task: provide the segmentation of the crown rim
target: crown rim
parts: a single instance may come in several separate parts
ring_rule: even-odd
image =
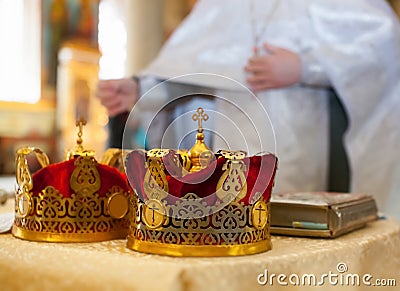
[[[12,234],[16,237],[22,239],[31,241],[52,242],[69,242],[73,243],[92,242],[96,242],[126,238],[128,231],[127,229],[123,229],[119,230],[106,232],[88,233],[68,233],[70,234],[62,233],[40,232],[25,229],[15,225],[12,225]]]
[[[130,236],[128,236],[127,247],[133,250],[146,253],[165,255],[177,257],[213,257],[234,256],[238,256],[255,254],[270,250],[272,249],[272,244],[269,239],[256,242],[238,245],[239,244],[225,245],[184,245],[163,243],[140,240]]]

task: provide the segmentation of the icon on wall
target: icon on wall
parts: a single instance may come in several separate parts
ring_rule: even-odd
[[[42,0],[43,29],[43,83],[52,87],[56,87],[58,60],[58,53],[64,42],[71,42],[92,47],[97,48],[98,20],[99,0]]]

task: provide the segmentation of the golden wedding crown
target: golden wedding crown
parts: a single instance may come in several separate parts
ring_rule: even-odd
[[[131,249],[142,252],[176,256],[224,256],[253,254],[271,249],[270,234],[270,209],[269,202],[277,166],[277,159],[272,153],[248,157],[243,151],[235,151],[221,150],[214,155],[205,144],[202,123],[209,118],[200,107],[192,118],[198,122],[198,130],[195,144],[189,151],[185,150],[153,149],[148,151],[140,150],[133,150],[127,156],[125,163],[127,177],[138,199],[130,199],[130,225],[127,246]]]
[[[128,219],[130,187],[127,182],[125,174],[121,172],[123,164],[122,159],[122,151],[117,149],[109,149],[103,156],[100,163],[94,157],[94,152],[85,150],[82,145],[82,128],[86,121],[80,120],[77,124],[79,128],[77,143],[76,147],[67,153],[65,161],[50,165],[47,155],[39,149],[31,147],[21,148],[17,151],[16,162],[16,172],[17,187],[14,225],[11,233],[18,238],[37,241],[58,242],[90,242],[126,238],[129,223]],[[31,169],[35,163],[39,165],[39,170],[32,174]]]

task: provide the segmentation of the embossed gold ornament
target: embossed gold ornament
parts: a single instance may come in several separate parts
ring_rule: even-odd
[[[16,200],[17,202],[16,204],[19,215],[23,218],[25,218],[32,210],[32,200],[31,196],[27,193],[23,193],[18,195]]]
[[[97,192],[101,187],[101,181],[100,176],[96,167],[97,163],[93,157],[89,156],[81,156],[80,158],[76,159],[75,163],[74,163],[76,167],[73,172],[70,179],[70,185],[72,189],[78,194],[87,195],[91,195]]]
[[[44,167],[49,165],[49,160],[46,154],[39,149],[34,147],[24,147],[26,148],[21,148],[17,150],[16,157],[16,180],[19,187],[20,191],[25,192],[29,192],[33,189],[32,178],[29,169],[27,160],[28,156],[32,155],[36,158],[40,166]]]
[[[258,229],[264,229],[268,222],[269,210],[267,205],[262,199],[254,204],[251,211],[252,221],[253,226]]]
[[[168,184],[166,176],[165,171],[164,165],[162,161],[162,157],[168,153],[162,153],[162,155],[157,151],[153,151],[152,153],[148,153],[148,156],[146,164],[147,170],[144,179],[144,190],[146,194],[149,199],[155,199],[162,200],[168,196]]]
[[[111,217],[119,219],[124,217],[128,211],[129,207],[129,205],[128,198],[122,193],[115,193],[108,199],[107,204],[109,214],[110,212]]]
[[[231,200],[234,199],[238,201],[242,199],[246,196],[247,192],[246,170],[246,166],[242,160],[245,156],[242,151],[234,151],[230,152],[226,151],[220,152],[227,160],[223,166],[224,173],[221,176],[217,184],[216,193],[218,197],[223,201]]]
[[[143,206],[142,219],[143,221],[149,229],[156,229],[162,226],[165,220],[165,214],[164,205],[159,201],[155,199],[148,200]]]

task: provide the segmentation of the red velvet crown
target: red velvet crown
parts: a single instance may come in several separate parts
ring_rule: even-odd
[[[241,163],[239,169],[235,169],[236,177],[231,175],[230,178],[237,181],[237,185],[241,190],[246,182],[246,191],[239,197],[238,202],[242,202],[247,205],[257,196],[262,195],[264,200],[269,201],[275,175],[277,162],[277,158],[272,154],[267,154],[258,156],[246,157],[243,151],[219,151],[216,155],[216,159],[206,167],[199,171],[188,174],[187,169],[179,163],[184,160],[187,160],[186,153],[180,151],[170,150],[152,150],[147,152],[136,150],[128,154],[126,161],[126,172],[130,182],[136,193],[141,201],[145,201],[151,199],[146,192],[146,186],[152,182],[149,180],[150,176],[146,177],[147,171],[152,170],[153,175],[158,169],[157,175],[161,177],[165,176],[166,188],[162,183],[158,185],[169,194],[166,198],[167,201],[172,203],[190,193],[196,193],[197,196],[204,199],[208,205],[214,205],[224,199],[216,189],[223,175],[228,170],[223,168],[233,162]],[[149,161],[154,158],[157,158],[157,163],[161,167],[154,169],[150,169],[151,166]],[[230,194],[236,196],[241,192],[234,189],[231,191],[223,191],[226,195]]]
[[[136,210],[135,219],[131,219],[131,225],[128,237],[128,247],[139,251],[177,256],[216,256],[252,254],[270,249],[269,210],[269,202],[277,166],[277,158],[271,154],[248,157],[242,151],[220,151],[215,155],[216,159],[197,172],[190,172],[190,152],[163,150],[140,151],[136,150],[128,154],[125,165],[128,179],[138,198],[131,206]]]
[[[127,177],[137,196],[138,200],[131,200],[131,207],[133,211],[128,238],[128,247],[138,251],[176,256],[218,256],[252,254],[271,249],[270,237],[269,202],[277,166],[277,158],[271,154],[249,157],[242,151],[219,151],[215,156],[205,144],[202,123],[208,120],[208,116],[201,107],[191,118],[198,123],[198,131],[195,145],[188,151],[181,151],[156,149],[145,152],[136,150],[128,154],[125,162]]]
[[[70,198],[79,191],[89,191],[85,194],[93,194],[89,188],[93,186],[93,189],[98,188],[95,192],[99,197],[106,197],[110,189],[115,186],[127,191],[129,190],[127,183],[125,174],[112,167],[97,162],[94,157],[86,156],[79,156],[67,161],[52,164],[39,170],[32,175],[33,184],[32,193],[34,197],[39,196],[43,189],[50,187],[56,188],[63,198]],[[78,187],[80,187],[74,190],[73,189],[74,182]],[[76,182],[73,181],[73,175],[76,174]],[[96,183],[99,183],[97,188]]]
[[[23,239],[39,241],[60,242],[86,242],[125,238],[127,234],[129,224],[128,217],[130,187],[127,182],[125,174],[111,166],[122,160],[122,150],[109,149],[103,157],[103,163],[98,163],[90,152],[82,151],[69,156],[66,161],[50,165],[46,154],[35,148],[22,148],[17,151],[16,165],[18,190],[17,188],[15,219],[12,231],[13,235]],[[29,165],[36,161],[42,167],[31,176]]]

